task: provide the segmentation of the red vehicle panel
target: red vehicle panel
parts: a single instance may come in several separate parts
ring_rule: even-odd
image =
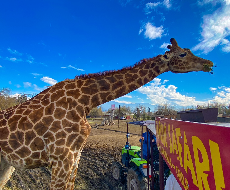
[[[160,152],[166,162],[182,188],[182,189],[189,190],[221,190],[230,188],[230,128],[226,127],[204,124],[157,118],[156,123],[156,130],[157,144]]]

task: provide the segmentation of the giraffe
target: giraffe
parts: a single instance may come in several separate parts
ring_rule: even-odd
[[[153,58],[143,60],[131,67],[127,67],[117,71],[109,71],[100,73],[77,76],[75,79],[62,81],[46,89],[31,99],[21,104],[0,112],[0,156],[1,160],[0,175],[0,189],[5,185],[15,168],[24,169],[45,166],[51,166],[52,172],[50,189],[55,190],[74,189],[74,182],[82,150],[90,133],[91,127],[85,118],[91,109],[111,100],[115,99],[131,92],[149,82],[162,73],[170,71],[174,73],[185,73],[193,71],[201,71],[208,72],[212,71],[213,64],[211,61],[200,58],[196,56],[188,49],[183,49],[179,47],[175,39],[172,38],[168,47],[169,51],[166,51],[164,55],[159,55]]]

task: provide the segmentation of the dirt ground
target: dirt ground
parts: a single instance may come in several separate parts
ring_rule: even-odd
[[[96,124],[102,123],[100,120],[89,120],[92,127],[92,130],[85,147],[83,150],[79,165],[78,171],[75,182],[75,190],[122,190],[126,189],[126,185],[120,182],[116,182],[112,177],[111,166],[114,161],[120,161],[121,157],[121,150],[124,146],[126,142],[127,121],[125,120],[120,121],[120,128],[115,120],[115,125],[111,126],[99,126],[95,128]],[[3,189],[4,190],[35,190],[39,189],[48,190],[50,182],[51,176],[50,169],[43,167],[42,168],[30,169],[22,171],[17,169],[13,174],[11,178],[7,183]],[[129,139],[130,144],[140,146],[140,142],[139,141],[141,133],[141,127],[138,125],[133,125],[129,124],[129,131],[131,135]],[[118,132],[114,131],[121,131],[124,133]]]

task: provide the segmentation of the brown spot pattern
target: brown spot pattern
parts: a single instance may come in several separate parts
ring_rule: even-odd
[[[64,92],[66,91],[62,90],[58,90],[58,92],[57,90],[55,94],[54,92],[51,96],[51,102],[55,102],[56,101],[62,97],[64,96]]]
[[[57,156],[62,154],[64,150],[64,148],[62,147],[56,147],[55,150],[54,155],[56,155]]]
[[[44,137],[46,144],[50,144],[48,143],[53,142],[55,141],[54,135],[50,132],[47,132],[44,136]]]
[[[33,159],[37,159],[40,158],[40,152],[33,152],[31,156],[29,156]]]
[[[64,117],[66,113],[66,111],[60,108],[56,108],[54,113],[54,117],[57,119],[61,120],[63,117],[64,119]]]
[[[69,120],[73,121],[74,122],[79,122],[81,118],[80,117],[75,110],[70,110],[72,111],[67,112],[66,118]]]
[[[130,92],[136,90],[137,88],[138,87],[134,84],[132,84],[128,86]]]
[[[84,141],[85,140],[81,137],[83,136],[79,136],[75,141],[71,147],[71,149],[72,151],[79,150]]]
[[[114,83],[112,87],[112,91],[113,91],[120,87],[124,85],[124,82],[123,81],[119,81],[115,83]]]
[[[108,91],[110,88],[110,84],[108,83],[104,80],[99,80],[98,83],[100,87],[100,91]]]
[[[76,138],[80,135],[76,134],[70,134],[67,139],[66,144],[67,147],[71,147],[70,146],[73,142],[75,139],[78,139]]]
[[[76,87],[75,83],[69,83],[71,84],[67,84],[65,87],[66,90],[73,89],[77,88]]]
[[[2,127],[4,128],[0,128],[1,140],[7,139],[9,134],[9,131],[7,127]]]
[[[43,117],[42,122],[45,127],[49,127],[54,120],[52,116],[46,116],[48,117]]]
[[[26,109],[23,113],[23,115],[27,116],[28,115],[33,111],[29,109]]]
[[[9,125],[14,122],[18,122],[18,120],[22,117],[19,115],[15,115],[11,117],[8,121],[8,125]]]
[[[62,138],[60,139],[65,139],[66,137],[66,133],[63,131],[58,132],[55,136],[56,140]]]
[[[36,137],[31,144],[30,147],[32,151],[43,150],[45,145],[44,144],[43,140],[41,138],[37,137]]]
[[[36,134],[31,130],[32,131],[27,131],[25,134],[25,145],[29,145],[31,142],[36,136]]]
[[[78,114],[82,117],[85,115],[84,112],[84,110],[82,106],[79,105],[75,108],[78,110]]]
[[[50,105],[45,108],[45,115],[52,115],[54,110],[54,103],[51,103]]]
[[[96,106],[100,105],[100,100],[97,94],[93,96],[91,100],[91,103],[92,107],[96,107]]]
[[[48,129],[48,127],[44,126],[45,125],[41,122],[37,123],[34,127],[34,129],[39,136],[42,136]]]
[[[66,95],[69,96],[73,97],[74,99],[78,99],[80,95],[80,91],[77,89],[73,90],[70,90],[66,92]]]
[[[84,83],[85,82],[81,80],[77,80],[77,87],[80,88],[81,88]]]
[[[64,97],[63,98],[56,102],[56,106],[59,107],[64,107],[62,108],[67,109],[68,108],[67,99],[68,98]]]
[[[116,93],[116,97],[121,96],[126,94],[126,87],[124,86],[120,88],[114,93]]]
[[[32,122],[35,123],[40,120],[43,115],[43,112],[44,108],[43,107],[39,109],[32,112],[29,116]]]
[[[51,94],[47,94],[42,98],[41,103],[44,107],[45,106],[49,105],[50,101],[49,99],[50,95]]]
[[[31,151],[26,147],[24,146],[17,151],[14,153],[19,154],[17,155],[21,158],[24,158],[30,155]]]
[[[33,126],[27,118],[26,116],[24,117],[22,117],[19,122],[18,124],[18,128],[24,131],[32,128]]]
[[[3,119],[1,120],[0,121],[0,126],[5,126],[7,122],[7,120]]]
[[[84,105],[88,105],[89,103],[89,99],[90,97],[86,95],[82,95],[80,99],[78,100],[79,102],[80,103]]]
[[[9,143],[12,148],[15,149],[19,148],[21,145],[15,133],[12,133],[10,136],[10,138]]]
[[[50,131],[51,131],[55,133],[62,128],[61,126],[61,122],[59,121],[54,121],[50,129]]]
[[[117,81],[115,77],[111,76],[106,77],[106,79],[111,83],[115,83]]]

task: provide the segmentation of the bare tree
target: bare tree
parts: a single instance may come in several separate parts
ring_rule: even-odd
[[[163,116],[168,115],[166,116],[171,115],[177,115],[177,111],[174,107],[169,105],[170,104],[165,104],[161,105],[158,105],[155,112],[155,115],[165,115]]]
[[[102,116],[103,113],[101,107],[97,107],[95,108],[94,108],[90,111],[89,116],[94,118],[97,117]]]
[[[28,98],[27,95],[23,94],[18,96],[19,97],[12,97],[10,96],[11,90],[8,88],[2,88],[4,89],[0,90],[0,110],[4,110],[13,106],[17,105],[26,101],[27,101]]]

